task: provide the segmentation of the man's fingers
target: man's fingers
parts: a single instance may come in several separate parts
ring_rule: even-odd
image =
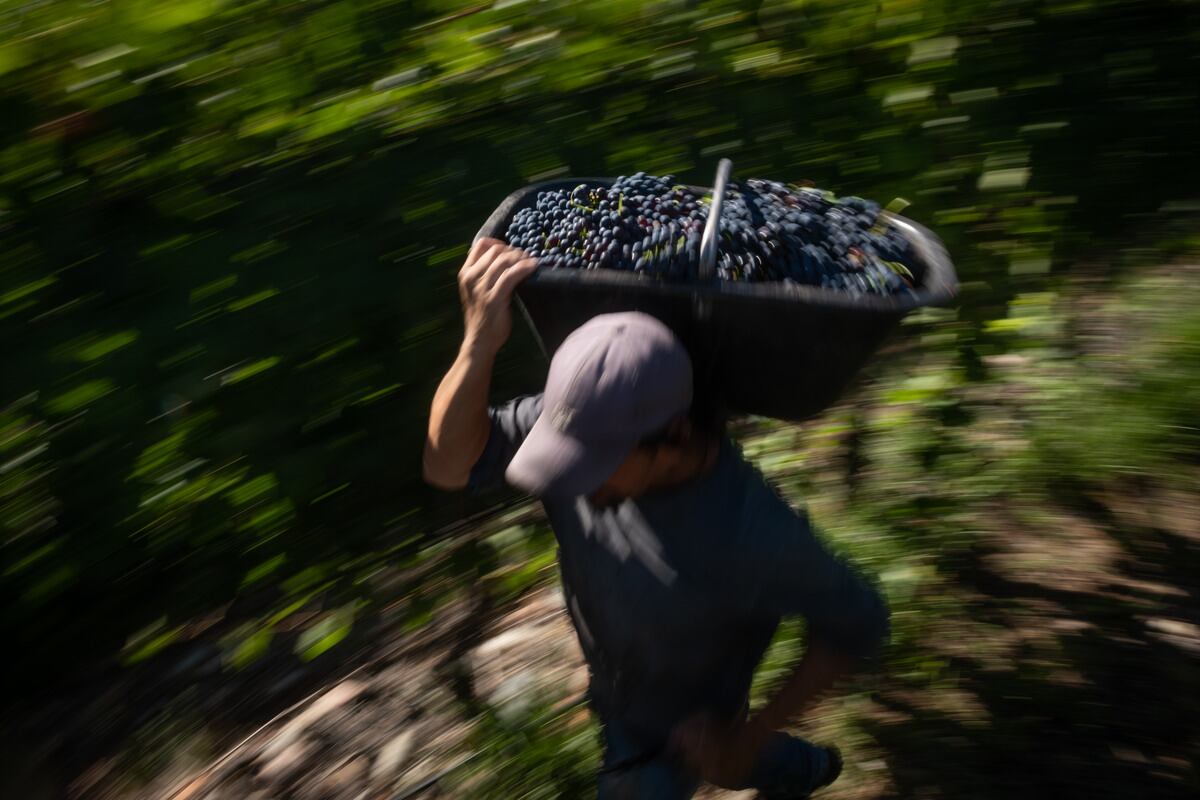
[[[497,240],[492,240],[490,244],[485,248],[473,266],[481,274],[485,273],[492,263],[509,249],[505,243]]]
[[[460,271],[459,275],[460,279],[464,279],[475,270],[478,264],[479,260],[487,249],[495,244],[496,240],[489,237],[482,237],[473,243]]]
[[[504,273],[514,265],[526,257],[524,251],[516,248],[508,248],[493,259],[486,272],[480,279],[480,287],[484,290],[490,290]]]
[[[477,260],[487,248],[500,243],[500,240],[490,237],[482,237],[474,242],[465,261],[465,264],[471,264]]]
[[[538,266],[538,259],[524,258],[513,265],[502,273],[497,279],[491,290],[493,296],[506,301],[510,297],[516,286],[536,270]]]
[[[494,260],[508,248],[506,244],[497,240],[489,239],[488,243],[474,260],[468,260],[460,273],[460,281],[467,285],[475,285],[485,273]]]

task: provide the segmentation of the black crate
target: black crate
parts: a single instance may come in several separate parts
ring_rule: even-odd
[[[572,331],[597,314],[636,310],[653,315],[672,328],[693,356],[697,402],[720,411],[799,420],[818,414],[839,397],[856,373],[905,314],[921,306],[949,304],[956,294],[957,282],[954,267],[939,239],[927,229],[903,217],[892,216],[892,224],[911,241],[916,258],[913,271],[917,290],[901,296],[852,295],[836,290],[778,282],[745,283],[715,280],[707,283],[681,283],[649,275],[603,269],[540,268],[517,288],[517,301],[548,359]],[[521,208],[533,205],[540,191],[612,184],[612,178],[582,178],[543,182],[523,188],[506,197],[475,236],[503,239],[512,218]],[[709,189],[690,187],[702,195]]]

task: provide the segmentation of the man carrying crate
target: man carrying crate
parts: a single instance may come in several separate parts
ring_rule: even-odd
[[[602,724],[606,749],[599,798],[690,798],[702,779],[730,789],[757,788],[762,798],[801,798],[836,779],[842,767],[839,752],[778,732],[843,674],[877,650],[888,630],[888,613],[880,594],[825,549],[802,514],[788,506],[722,431],[691,417],[693,383],[690,357],[671,331],[651,316],[635,312],[597,316],[570,335],[553,356],[544,392],[488,408],[493,360],[511,332],[511,297],[516,285],[536,269],[536,261],[492,238],[476,241],[458,277],[466,330],[459,354],[434,396],[424,456],[424,476],[435,487],[478,491],[507,482],[540,498],[556,535],[564,596],[590,670],[590,700]],[[750,715],[747,702],[753,674],[782,617],[799,614],[807,620],[808,647],[783,688],[761,709]]]

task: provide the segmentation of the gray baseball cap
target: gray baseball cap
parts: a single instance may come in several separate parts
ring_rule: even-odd
[[[576,496],[590,494],[601,487],[646,435],[659,431],[673,418],[688,409],[692,403],[693,383],[691,357],[673,332],[657,318],[641,312],[623,312],[596,316],[567,336],[552,358],[545,387],[542,412],[507,468],[506,477],[510,484],[539,496]]]

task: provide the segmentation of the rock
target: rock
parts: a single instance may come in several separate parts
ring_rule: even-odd
[[[371,779],[380,782],[386,781],[393,777],[407,762],[412,754],[415,742],[415,730],[407,729],[394,737],[382,746],[377,754],[371,770]]]
[[[588,677],[577,638],[561,605],[561,594],[541,592],[507,615],[493,629],[496,633],[471,650],[464,660],[471,671],[472,687],[477,697],[494,708],[503,719],[516,721],[529,714],[535,706],[544,703],[561,703],[567,695],[576,695],[586,690]]]
[[[525,717],[531,712],[536,684],[532,670],[526,670],[504,680],[488,699],[489,704],[495,707],[497,716],[506,723],[515,724]]]
[[[347,796],[357,789],[361,790],[361,785],[367,776],[368,772],[368,759],[362,756],[354,756],[331,772],[321,780],[318,796],[330,799]]]
[[[1200,655],[1200,627],[1191,623],[1179,620],[1162,618],[1149,618],[1145,623],[1150,632],[1151,636],[1176,647],[1193,656]]]
[[[280,731],[263,749],[262,758],[270,761],[280,754],[303,734],[305,730],[326,715],[352,700],[364,691],[365,685],[359,682],[347,680],[331,689],[312,703],[311,705],[285,725]]]
[[[472,655],[473,659],[478,663],[494,657],[511,648],[528,643],[543,634],[543,629],[537,625],[525,624],[508,630],[492,638],[475,648]]]
[[[1179,620],[1162,618],[1151,618],[1146,621],[1147,626],[1165,634],[1196,639],[1200,639],[1200,628],[1193,624]]]
[[[305,767],[309,756],[312,754],[312,745],[305,741],[296,741],[289,744],[279,752],[268,757],[265,749],[262,758],[263,764],[258,771],[257,776],[261,782],[276,784],[286,784],[294,775]]]

